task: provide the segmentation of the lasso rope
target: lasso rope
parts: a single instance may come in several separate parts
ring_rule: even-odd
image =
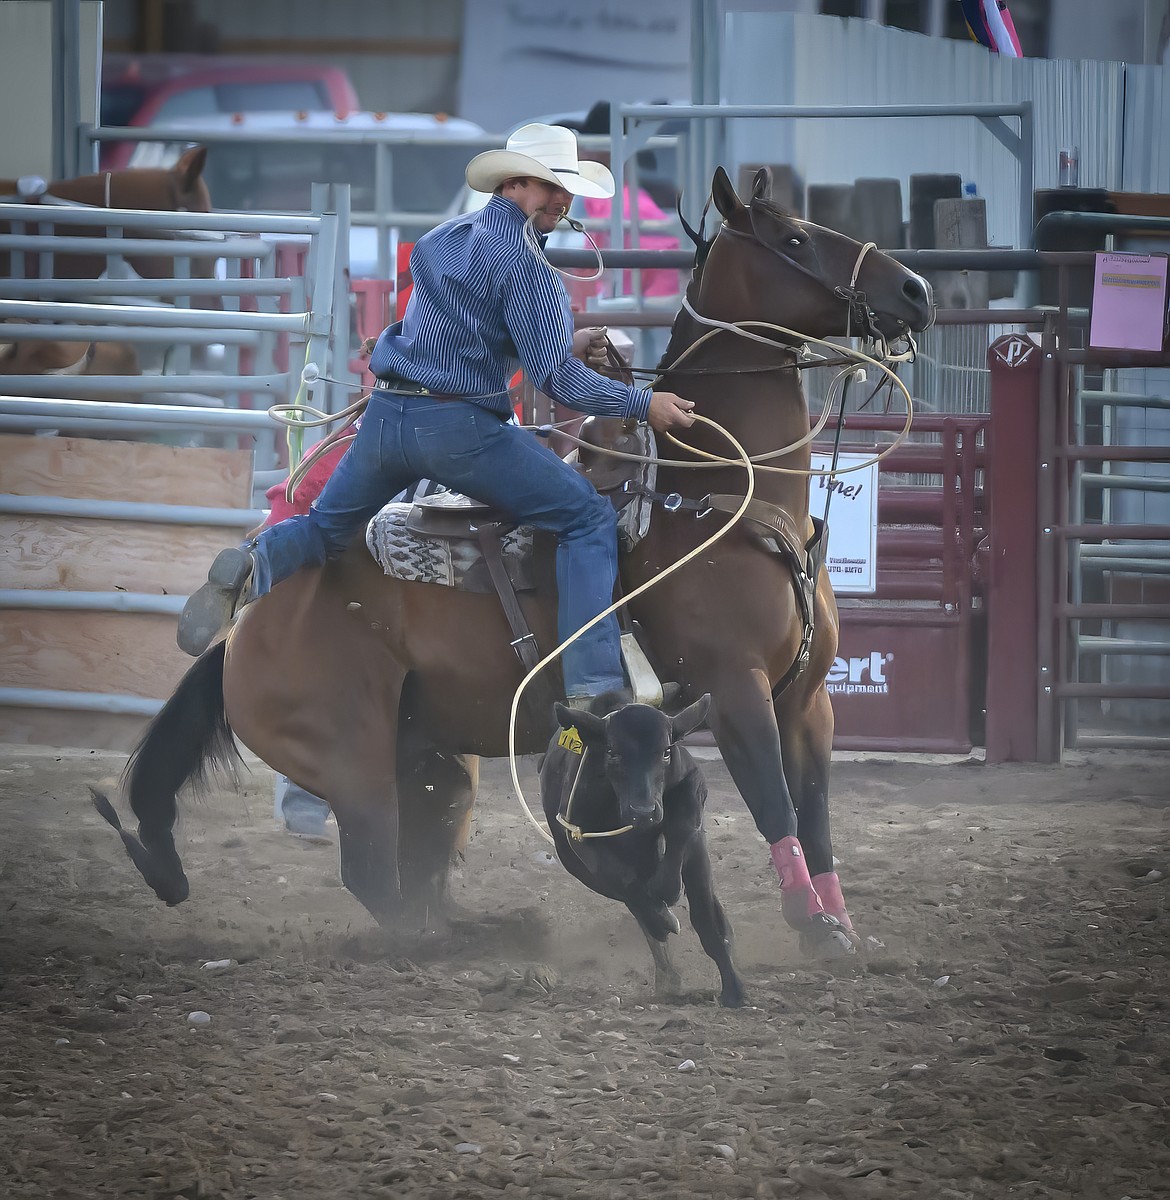
[[[509,763],[512,781],[521,805],[528,818],[543,838],[551,845],[555,845],[551,836],[534,816],[526,800],[519,780],[516,762],[516,728],[519,705],[524,691],[541,670],[561,656],[566,648],[574,643],[585,633],[620,608],[643,594],[720,540],[731,530],[748,509],[755,491],[755,473],[750,456],[734,436],[716,422],[700,414],[691,413],[695,420],[709,426],[726,438],[740,458],[725,460],[729,463],[743,466],[747,472],[746,495],[731,520],[712,535],[664,570],[603,610],[537,663],[524,677],[514,693],[509,718]]]

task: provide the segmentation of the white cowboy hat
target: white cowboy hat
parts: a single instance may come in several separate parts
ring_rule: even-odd
[[[533,123],[520,127],[508,138],[505,149],[483,152],[472,159],[466,169],[466,181],[472,189],[481,192],[493,192],[501,183],[514,178],[536,178],[558,185],[573,194],[593,198],[613,197],[616,186],[609,169],[601,163],[578,160],[576,137],[572,131],[561,126]]]

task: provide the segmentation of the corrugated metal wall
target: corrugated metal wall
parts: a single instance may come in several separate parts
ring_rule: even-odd
[[[908,33],[862,21],[790,14],[736,13],[727,15],[722,96],[725,102],[857,105],[887,103],[1033,102],[1035,117],[1034,183],[1038,189],[1057,186],[1060,148],[1080,148],[1080,186],[1170,192],[1170,149],[1165,144],[1170,118],[1170,93],[1164,68],[1132,67],[1110,62],[1001,58],[976,45]],[[847,183],[861,177],[892,177],[901,179],[906,204],[911,173],[952,172],[973,183],[988,202],[989,237],[993,245],[1021,245],[1018,214],[1019,176],[1015,158],[974,118],[871,119],[802,121],[788,134],[772,122],[730,122],[729,147],[734,161],[785,161],[773,155],[786,153],[806,183]]]
[[[1123,189],[1129,191],[1154,192],[1170,192],[1170,138],[1168,134],[1170,111],[1170,67],[1132,66],[1126,69],[1124,161],[1123,166]]]

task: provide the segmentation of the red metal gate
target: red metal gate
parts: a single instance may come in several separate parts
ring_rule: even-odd
[[[983,474],[986,465],[988,416],[922,414],[914,418],[912,439],[881,461],[879,478],[876,592],[871,597],[840,597],[841,625],[840,648],[828,681],[836,718],[836,748],[965,752],[980,738],[982,722],[982,596],[975,555],[985,529]],[[848,414],[846,439],[864,431],[897,432],[902,418]],[[872,447],[850,440],[842,449],[872,453]]]

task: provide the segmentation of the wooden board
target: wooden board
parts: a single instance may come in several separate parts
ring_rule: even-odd
[[[204,581],[208,566],[220,549],[242,540],[246,528],[75,518],[0,515],[0,588],[187,595]],[[252,504],[252,452],[74,438],[0,435],[0,492],[8,494],[246,509]],[[46,609],[0,609],[0,678],[7,687],[121,695],[165,701],[193,661],[175,646],[176,615]],[[149,718],[96,712],[0,706],[0,741],[129,750],[137,742]]]
[[[180,650],[175,643],[176,618],[168,615],[7,609],[0,611],[0,675],[6,686],[125,695],[165,700],[194,660]]]
[[[144,443],[0,434],[0,492],[12,495],[46,495],[101,500],[114,500],[236,508],[251,508],[253,452],[249,451],[176,447]]]
[[[240,542],[247,531],[243,528],[171,525],[100,520],[0,516],[0,587],[82,591],[123,591],[162,595],[187,595],[204,581],[212,558],[225,547]]]

